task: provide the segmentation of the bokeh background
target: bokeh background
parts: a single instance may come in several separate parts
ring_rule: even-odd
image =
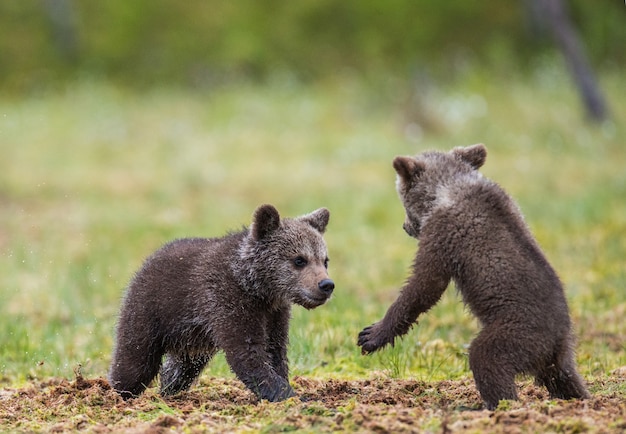
[[[133,89],[161,86],[180,86],[197,89],[210,89],[223,83],[244,80],[262,82],[278,76],[306,82],[348,76],[380,81],[387,77],[410,79],[426,76],[438,82],[462,79],[467,70],[478,68],[492,74],[505,75],[520,71],[530,73],[547,58],[559,55],[559,45],[554,36],[562,26],[571,26],[591,67],[599,70],[623,68],[626,57],[625,7],[620,1],[551,0],[547,2],[536,0],[466,2],[461,0],[443,2],[395,0],[383,3],[369,0],[359,1],[304,0],[297,2],[240,0],[236,2],[155,0],[84,2],[68,0],[42,0],[26,2],[7,1],[0,4],[0,80],[3,91],[36,92],[79,79],[106,79]]]

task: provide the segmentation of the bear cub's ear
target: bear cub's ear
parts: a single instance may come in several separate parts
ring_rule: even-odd
[[[280,224],[280,217],[278,212],[274,206],[267,204],[260,206],[255,210],[250,230],[253,239],[258,241],[264,238],[272,232],[279,228]]]
[[[324,208],[320,208],[299,218],[312,226],[316,230],[323,234],[329,221],[330,213],[328,209]]]
[[[467,147],[459,147],[452,150],[453,155],[457,156],[462,160],[468,163],[476,170],[480,168],[485,162],[487,154],[487,151],[485,145],[481,143],[482,144],[477,144]]]
[[[400,177],[405,183],[410,183],[413,179],[421,174],[425,170],[425,166],[423,162],[419,161],[412,157],[397,156],[393,161],[393,166],[397,173]]]

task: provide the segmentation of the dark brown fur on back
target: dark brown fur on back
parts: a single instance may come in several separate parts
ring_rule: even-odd
[[[405,231],[419,240],[419,249],[414,260],[413,271],[398,297],[381,321],[365,328],[359,335],[358,343],[364,353],[370,353],[394,342],[395,337],[406,334],[420,314],[430,309],[439,299],[451,280],[455,283],[465,302],[481,323],[483,329],[471,344],[469,359],[477,387],[487,407],[493,410],[501,399],[517,399],[514,377],[520,373],[533,374],[539,384],[546,386],[553,398],[585,398],[589,396],[575,366],[570,319],[562,284],[528,229],[515,203],[499,186],[483,177],[477,170],[485,162],[486,150],[483,144],[465,148],[457,148],[448,153],[429,152],[413,157],[396,157],[394,167],[398,174],[397,189],[406,211]]]
[[[141,394],[160,371],[162,394],[172,394],[188,389],[218,349],[224,350],[229,365],[240,380],[261,398],[272,401],[283,400],[295,394],[288,381],[287,343],[291,304],[295,303],[310,309],[325,303],[335,287],[327,272],[327,250],[322,236],[329,219],[329,212],[323,208],[296,219],[280,219],[278,212],[269,204],[256,209],[251,228],[213,239],[196,238],[176,240],[166,245],[149,257],[130,283],[121,311],[117,331],[117,341],[109,375],[111,386],[126,398]]]

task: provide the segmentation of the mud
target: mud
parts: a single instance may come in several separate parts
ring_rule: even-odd
[[[609,378],[589,383],[594,398],[584,401],[549,400],[546,392],[527,381],[520,381],[520,401],[502,403],[496,411],[483,410],[472,380],[431,382],[391,379],[384,377],[351,381],[344,380],[295,377],[292,382],[299,397],[280,403],[260,402],[235,379],[204,378],[191,390],[163,400],[154,387],[138,398],[124,402],[112,389],[104,378],[87,379],[78,374],[74,380],[54,379],[31,384],[23,388],[7,388],[0,390],[0,431],[45,432],[128,432],[135,433],[260,431],[269,433],[286,431],[403,433],[424,432],[452,433],[461,432],[494,432],[511,433],[538,432],[605,433],[626,431],[626,404],[623,374],[619,372]]]

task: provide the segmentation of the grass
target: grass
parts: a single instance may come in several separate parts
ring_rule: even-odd
[[[312,86],[275,83],[265,87],[235,86],[197,94],[165,88],[138,95],[101,83],[81,82],[57,93],[0,103],[0,384],[13,387],[52,377],[72,378],[78,364],[86,377],[105,376],[110,359],[116,316],[125,285],[145,257],[169,239],[188,236],[215,236],[249,223],[252,210],[261,203],[272,203],[285,215],[299,215],[324,205],[332,211],[326,238],[330,254],[330,272],[338,287],[330,304],[313,311],[294,309],[290,353],[292,375],[328,378],[362,379],[381,372],[392,377],[435,381],[470,377],[465,350],[478,328],[452,288],[395,348],[369,357],[361,356],[354,342],[360,329],[381,318],[405,278],[416,244],[402,232],[403,211],[395,193],[391,161],[396,155],[484,142],[490,151],[483,173],[498,182],[517,199],[533,231],[565,283],[579,341],[578,360],[584,377],[601,379],[626,364],[625,343],[626,283],[626,147],[623,121],[626,117],[625,85],[618,75],[603,75],[603,87],[611,99],[614,121],[599,126],[586,123],[567,78],[547,67],[534,77],[508,81],[472,75],[458,85],[432,88],[412,99],[411,90],[396,83],[374,90],[349,80]],[[233,377],[221,355],[206,370],[205,377]]]

